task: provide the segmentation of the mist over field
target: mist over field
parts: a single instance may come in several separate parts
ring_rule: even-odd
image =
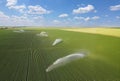
[[[52,70],[61,66],[67,65],[66,64],[71,62],[75,60],[77,60],[84,57],[86,55],[84,54],[74,53],[76,54],[71,54],[69,55],[58,59],[51,65],[46,69],[46,72],[48,72]]]

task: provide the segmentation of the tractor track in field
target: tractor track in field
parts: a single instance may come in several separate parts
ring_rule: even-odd
[[[28,81],[29,71],[29,54],[27,57],[27,66],[26,70],[27,68],[26,75],[26,81]]]
[[[26,81],[29,81],[29,77],[30,67],[30,57],[32,53],[32,41],[34,39],[32,39],[28,41],[31,41],[30,43],[30,47],[28,48],[27,61],[26,74]],[[27,42],[27,41],[26,40],[26,42]]]
[[[27,61],[27,65],[26,70],[27,68],[26,75],[26,81],[30,81],[32,79],[30,79],[32,76],[34,80],[35,78],[34,77],[36,77],[32,74],[36,73],[40,72],[39,71],[39,70],[38,68],[38,72],[36,72],[37,70],[35,69],[40,67],[38,67],[38,62],[37,62],[39,54],[37,54],[38,49],[35,49],[34,46],[34,37],[31,37],[31,40],[28,41],[32,41],[30,43],[29,49],[28,47]],[[36,57],[36,55],[37,55],[37,56]],[[43,58],[42,57],[42,59],[43,59]]]

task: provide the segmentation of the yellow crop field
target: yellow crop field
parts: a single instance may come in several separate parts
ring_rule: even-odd
[[[108,28],[76,28],[78,29],[74,28],[70,28],[72,29],[61,29],[64,30],[70,31],[81,32],[87,33],[98,34],[111,36],[120,37],[120,29],[116,29]]]

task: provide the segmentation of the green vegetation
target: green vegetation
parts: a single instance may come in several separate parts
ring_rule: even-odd
[[[13,32],[13,30],[0,30],[0,81],[120,81],[120,52],[120,38],[118,37],[100,35],[94,34],[90,34],[77,32],[67,31],[56,29],[31,29],[25,28],[26,32],[20,33]],[[47,67],[53,63],[56,59],[81,50],[87,50],[85,51],[89,52],[89,56],[85,58],[75,61],[66,65],[48,72],[45,71]],[[63,42],[62,43],[55,46],[52,46],[53,41],[57,38],[62,38]],[[47,37],[40,37],[35,35],[41,32],[41,31],[45,31],[47,32],[49,36]]]

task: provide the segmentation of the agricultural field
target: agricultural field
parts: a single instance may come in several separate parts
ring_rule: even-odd
[[[20,29],[12,29],[0,30],[0,81],[120,81],[120,32],[119,34],[120,29],[100,29],[101,32],[102,30],[105,32],[96,33],[92,33],[88,31],[88,28],[87,30],[79,29],[79,31],[71,31],[74,29],[48,28],[21,28],[25,30],[26,31],[21,33],[17,32],[12,32]],[[79,51],[80,52],[85,52],[89,55],[85,57],[67,64],[63,66],[56,68],[49,72],[46,72],[46,69],[54,62],[59,58],[63,57],[67,55],[72,54]],[[56,38],[60,38],[64,41],[60,43],[55,46],[52,46],[52,44]],[[49,37],[40,37],[35,35],[39,33],[43,31],[47,32],[48,36]],[[92,30],[99,30],[99,29],[96,28]],[[89,32],[83,32],[83,31],[87,31]],[[115,35],[110,35],[113,33]],[[117,35],[116,31],[118,31]]]
[[[75,28],[71,29],[62,29],[65,30],[69,31],[82,32],[88,33],[97,34],[108,35],[109,36],[120,37],[120,29],[118,28]]]

